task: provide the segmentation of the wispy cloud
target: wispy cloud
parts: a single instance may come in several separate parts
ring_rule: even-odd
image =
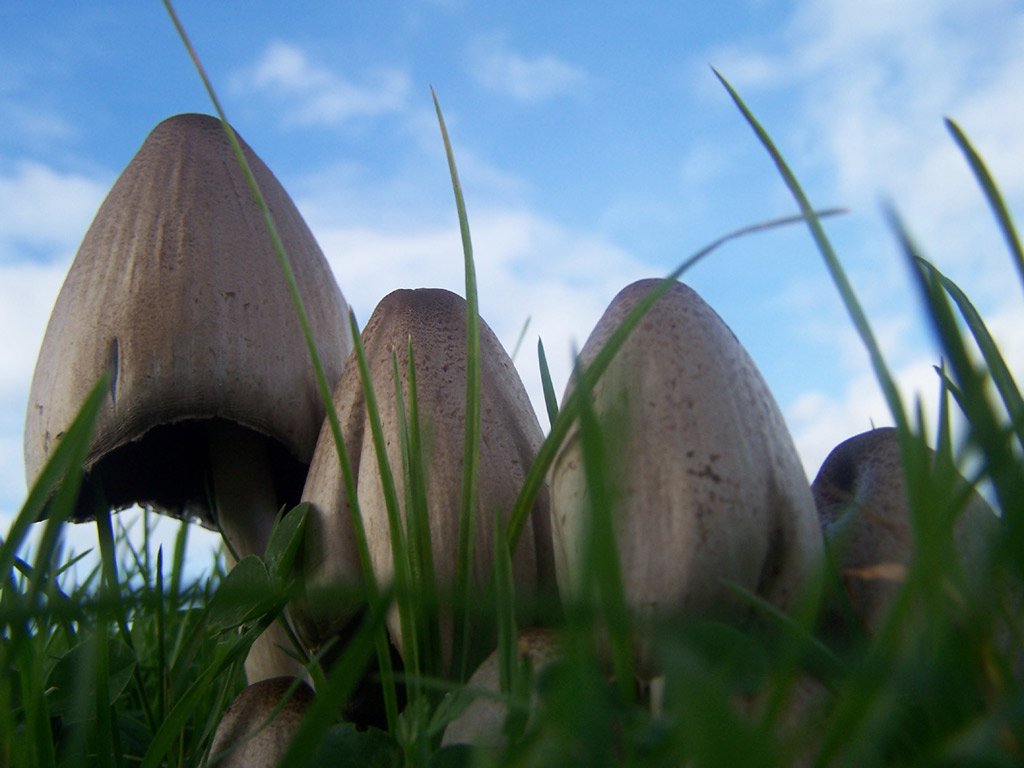
[[[281,105],[282,119],[288,123],[304,125],[335,125],[357,118],[371,117],[400,111],[406,107],[410,86],[406,73],[393,69],[378,70],[364,83],[356,83],[313,61],[301,47],[280,41],[269,44],[258,61],[232,78],[233,89],[239,93],[263,93]]]
[[[584,70],[552,54],[543,54],[529,57],[510,49],[500,36],[491,35],[478,39],[471,47],[470,54],[472,74],[479,84],[525,103],[537,103],[576,93],[588,82],[588,75]]]
[[[4,201],[0,208],[0,264],[22,258],[28,253],[46,259],[58,255],[67,255],[79,242],[107,190],[106,182],[75,174],[62,173],[47,165],[29,161],[20,161],[14,167],[12,173],[0,176],[0,200]]]

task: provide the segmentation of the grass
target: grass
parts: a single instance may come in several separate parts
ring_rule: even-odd
[[[795,220],[775,221],[728,235],[683,263],[634,311],[590,366],[578,372],[575,392],[559,409],[541,345],[538,352],[551,426],[504,528],[495,529],[492,582],[484,600],[469,589],[475,507],[475,464],[479,439],[479,320],[468,217],[439,103],[435,100],[463,238],[467,305],[467,427],[459,541],[454,664],[448,670],[441,659],[436,608],[442,600],[434,583],[412,350],[402,432],[402,467],[388,467],[379,423],[371,424],[383,478],[402,474],[404,497],[386,480],[396,580],[387,586],[374,580],[358,509],[354,510],[368,611],[329,667],[308,659],[319,694],[282,764],[289,768],[322,764],[447,766],[478,765],[961,765],[1012,766],[1024,763],[1024,669],[1021,607],[1024,549],[1024,398],[979,314],[961,290],[921,255],[896,214],[890,211],[894,239],[916,276],[922,310],[934,329],[942,355],[936,366],[941,405],[937,424],[927,425],[919,402],[906,406],[820,221],[829,211],[816,212],[777,148],[735,91],[721,79],[793,196],[869,354],[898,430],[917,548],[892,611],[875,637],[852,630],[839,636],[817,621],[817,602],[810,597],[789,617],[749,596],[761,619],[743,627],[678,616],[640,624],[625,605],[612,526],[604,430],[586,396],[647,309],[674,280],[728,239]],[[244,682],[242,662],[255,636],[278,617],[295,589],[293,567],[307,511],[301,504],[280,519],[264,558],[247,557],[227,575],[217,568],[206,582],[183,583],[187,527],[168,556],[135,548],[108,515],[99,515],[102,567],[77,584],[62,559],[60,531],[73,506],[89,435],[105,385],[101,380],[46,466],[0,550],[0,766],[200,766],[207,759],[215,723]],[[516,598],[510,560],[558,448],[577,419],[593,509],[585,582],[593,587],[549,616],[566,651],[561,661],[536,671],[516,655]],[[508,703],[507,744],[498,752],[439,746],[445,725],[480,693],[464,685],[476,661],[472,640],[482,633],[499,651],[500,698]],[[950,560],[952,529],[967,499],[957,486],[958,460],[967,451],[980,458],[970,480],[991,483],[1000,517],[988,561],[969,564],[970,578]],[[992,176],[959,127],[947,124],[989,203],[1023,282],[1024,262],[1019,237]],[[376,659],[387,729],[360,729],[338,720],[338,712]],[[633,630],[646,633],[665,673],[660,703],[633,680]],[[304,322],[350,500],[356,499],[355,482],[314,344]],[[392,667],[383,617],[394,603],[403,618],[404,670]],[[18,556],[25,534],[52,492],[51,515],[31,563]],[[950,426],[954,407],[966,417],[966,433],[956,445]],[[283,249],[281,269],[305,318]],[[594,628],[603,627],[611,653],[608,662]],[[824,573],[821,588],[836,590],[835,574]],[[185,39],[217,109],[220,104]],[[372,384],[363,376],[368,403],[373,403]]]

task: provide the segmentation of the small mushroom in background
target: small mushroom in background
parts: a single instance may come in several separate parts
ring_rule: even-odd
[[[468,744],[482,747],[501,748],[505,742],[503,731],[508,711],[503,701],[481,695],[471,702],[457,718],[448,724],[441,745]],[[523,631],[519,634],[517,646],[520,659],[529,661],[535,673],[562,656],[554,633],[551,629],[535,628]],[[467,688],[489,691],[495,694],[500,694],[500,665],[499,654],[496,650],[480,665],[467,682]]]
[[[452,292],[438,289],[398,290],[381,299],[361,333],[403,516],[405,509],[399,418],[393,373],[393,354],[397,356],[404,401],[408,404],[408,344],[412,340],[421,431],[424,436],[424,470],[435,576],[441,596],[455,585],[465,432],[466,343],[466,301]],[[491,329],[480,320],[481,379],[481,431],[472,580],[481,590],[490,574],[495,511],[507,517],[544,436],[517,371]],[[311,503],[304,556],[305,582],[309,599],[291,608],[302,635],[314,647],[342,632],[360,607],[356,602],[346,605],[334,598],[325,606],[315,597],[363,584],[347,498],[332,434],[324,425],[302,497]],[[379,583],[389,583],[394,574],[387,513],[355,354],[350,356],[333,397],[356,482],[359,505],[366,531],[374,573]],[[526,597],[554,583],[547,492],[540,495],[511,563],[518,597]],[[447,665],[451,655],[452,623],[441,616],[442,655]],[[392,640],[401,652],[401,630],[397,611],[392,611],[387,621]]]
[[[214,735],[207,765],[211,768],[275,768],[284,755],[304,716],[314,700],[313,690],[304,682],[286,676],[262,680],[243,689],[225,711]],[[289,695],[289,690],[294,684],[296,689]]]
[[[266,227],[218,119],[190,113],[167,119],[154,129],[109,192],[85,236],[56,301],[40,350],[29,397],[24,446],[27,481],[31,486],[96,380],[107,370],[112,374],[109,393],[100,410],[73,521],[85,521],[104,511],[139,504],[211,527],[219,525],[239,555],[263,554],[278,509],[298,502],[324,413],[300,324]],[[315,240],[281,184],[243,141],[244,153],[269,206],[287,252],[328,379],[336,382],[351,345],[346,303]],[[298,674],[301,667],[273,646],[285,638],[276,625],[255,644],[247,666],[250,681],[283,673]]]
[[[614,502],[614,523],[627,603],[643,615],[681,614],[735,620],[749,616],[751,606],[730,588],[730,582],[759,595],[785,611],[792,606],[808,579],[817,573],[823,542],[806,476],[779,408],[749,355],[718,315],[690,287],[677,283],[655,303],[626,341],[592,391],[593,408],[605,432]],[[589,500],[580,445],[575,426],[564,442],[551,470],[552,520],[558,585],[564,597],[578,594]],[[588,366],[631,308],[660,282],[644,279],[625,288],[613,300],[580,352],[581,365]],[[657,674],[642,644],[638,661],[641,675]]]
[[[905,477],[896,428],[886,427],[864,432],[841,443],[826,458],[811,487],[824,533],[836,560],[835,564],[855,615],[869,634],[875,634],[884,621],[913,556],[913,537]],[[957,553],[965,567],[983,562],[992,530],[997,520],[995,513],[979,494],[972,493],[953,530]]]

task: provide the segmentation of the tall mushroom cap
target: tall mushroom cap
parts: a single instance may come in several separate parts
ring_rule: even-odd
[[[466,348],[466,303],[460,296],[441,289],[397,290],[381,300],[361,333],[403,515],[405,500],[398,407],[395,395],[392,354],[397,356],[404,401],[408,403],[408,346],[411,339],[415,364],[418,410],[425,443],[423,460],[435,576],[442,592],[455,584],[465,429]],[[481,588],[490,574],[495,511],[506,520],[544,436],[515,367],[490,328],[480,320],[481,418],[473,580]],[[308,641],[315,646],[342,630],[352,617],[354,606],[317,606],[316,591],[362,584],[348,502],[331,431],[324,425],[302,497],[313,505],[307,527],[304,571],[311,600],[304,608],[293,606],[292,613]],[[350,356],[333,398],[356,479],[358,500],[367,535],[373,569],[378,581],[389,582],[394,574],[387,513],[355,355]],[[519,595],[529,595],[542,585],[554,583],[547,492],[540,495],[513,559],[513,576]],[[401,649],[399,620],[394,613],[388,621],[393,642]],[[450,622],[442,624],[442,645],[447,659],[451,633]]]
[[[593,408],[605,431],[610,460],[614,523],[627,601],[636,610],[734,617],[745,615],[749,606],[728,585],[733,582],[783,608],[789,607],[816,566],[823,545],[806,477],[779,408],[749,355],[719,316],[689,287],[677,283],[655,303],[626,341],[592,391]],[[566,437],[552,468],[552,521],[558,582],[563,594],[577,594],[589,500],[579,439],[575,429]],[[659,280],[644,280],[626,287],[615,297],[581,350],[581,364],[588,365],[635,304],[658,284]]]
[[[218,119],[206,115],[188,114],[169,118],[155,128],[113,186],[85,236],[55,304],[39,355],[29,397],[24,446],[27,481],[31,484],[78,411],[85,394],[105,370],[114,375],[99,415],[74,520],[92,519],[99,501],[116,510],[140,502],[170,514],[214,524],[208,504],[208,426],[214,421],[250,443],[244,451],[268,452],[278,503],[297,502],[324,414],[297,315],[265,226]],[[315,240],[283,187],[243,141],[245,156],[268,203],[291,262],[329,380],[336,381],[350,347],[346,303]]]
[[[887,615],[914,552],[914,541],[905,476],[896,428],[884,427],[867,431],[845,440],[833,449],[823,463],[811,486],[822,528],[850,603],[857,618],[869,633],[877,632]],[[953,538],[957,554],[969,577],[971,571],[982,572],[988,549],[997,520],[996,514],[979,494],[972,491],[953,528]]]

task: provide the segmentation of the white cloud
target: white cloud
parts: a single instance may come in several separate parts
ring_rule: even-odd
[[[26,249],[35,255],[50,258],[55,252],[63,255],[77,247],[108,188],[107,182],[73,174],[63,174],[48,166],[33,161],[20,161],[14,167],[12,174],[0,177],[0,262],[9,262],[15,258],[15,254]]]
[[[336,125],[355,118],[370,117],[401,111],[406,107],[410,85],[406,73],[392,69],[380,70],[373,75],[368,83],[357,84],[336,74],[328,68],[315,64],[300,47],[279,41],[269,44],[257,63],[232,77],[232,84],[236,92],[243,94],[262,92],[282,105],[282,119],[287,123],[303,125]]]
[[[493,89],[520,102],[535,103],[578,92],[588,81],[587,73],[581,68],[569,63],[554,55],[548,54],[528,57],[509,49],[499,36],[487,36],[477,41],[471,48],[471,74],[485,88]]]
[[[535,350],[538,337],[543,339],[556,389],[563,389],[568,379],[572,344],[580,348],[612,297],[629,282],[653,273],[625,251],[586,233],[572,230],[523,208],[474,212],[470,223],[482,317],[490,325],[510,354],[528,317],[531,323],[516,363],[543,425],[546,421]],[[463,251],[456,223],[443,227],[424,227],[397,234],[383,230],[329,225],[321,221],[314,230],[347,299],[354,305],[360,323],[364,325],[378,300],[397,288],[443,287],[464,296]]]

